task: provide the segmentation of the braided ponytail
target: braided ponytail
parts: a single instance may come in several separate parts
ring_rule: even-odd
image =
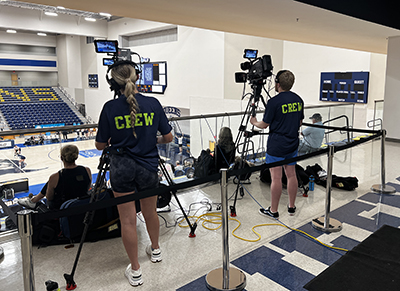
[[[136,115],[139,111],[139,106],[135,97],[134,92],[136,88],[134,83],[138,78],[136,74],[135,68],[130,65],[122,65],[116,67],[112,69],[111,74],[112,78],[121,86],[124,87],[124,94],[127,99],[127,103],[129,104],[131,121],[131,125],[133,132],[133,136],[137,137],[134,126],[136,119]]]

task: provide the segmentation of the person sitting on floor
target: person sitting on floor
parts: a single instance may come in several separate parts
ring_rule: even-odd
[[[79,155],[79,149],[74,145],[66,145],[61,148],[60,155],[61,161],[63,162],[64,168],[50,176],[48,182],[45,184],[40,193],[31,198],[27,197],[19,199],[18,203],[23,206],[31,209],[35,209],[43,198],[47,197],[47,205],[50,210],[58,210],[64,202],[71,199],[86,196],[91,185],[91,180],[92,176],[89,168],[84,166],[76,165],[75,162]]]
[[[230,165],[234,162],[235,156],[235,145],[233,141],[233,138],[231,130],[229,127],[222,127],[220,130],[217,143],[215,147],[215,159],[216,169],[218,172],[221,168],[225,168],[229,169]]]

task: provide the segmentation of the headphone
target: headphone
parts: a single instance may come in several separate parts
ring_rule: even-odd
[[[277,83],[281,83],[279,82],[280,80],[279,79],[282,74],[288,71],[286,70],[280,70],[277,74],[275,78],[275,82]]]
[[[110,86],[110,90],[115,92],[115,96],[116,95],[120,96],[120,90],[125,88],[125,86],[123,85],[119,85],[114,79],[109,77],[109,73],[112,69],[122,65],[130,65],[134,68],[138,79],[141,72],[140,66],[134,62],[126,60],[122,60],[124,61],[119,61],[114,63],[113,65],[109,66],[106,75],[106,79],[107,81]]]

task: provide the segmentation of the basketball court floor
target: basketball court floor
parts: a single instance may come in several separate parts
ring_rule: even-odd
[[[396,188],[397,192],[393,194],[376,194],[370,190],[371,185],[381,183],[381,141],[377,140],[335,154],[333,161],[333,173],[339,176],[356,176],[360,186],[352,192],[332,188],[331,217],[341,222],[344,228],[340,231],[328,234],[318,231],[311,226],[311,221],[325,214],[326,189],[318,185],[304,198],[299,188],[296,202],[297,210],[295,216],[289,216],[286,210],[288,197],[284,189],[279,207],[280,215],[279,221],[261,216],[258,211],[261,206],[267,208],[270,204],[270,187],[259,180],[259,173],[252,173],[251,184],[246,184],[243,198],[240,194],[236,205],[237,217],[229,220],[229,250],[231,266],[242,270],[246,276],[246,290],[304,290],[303,286],[342,256],[346,251],[329,248],[293,229],[298,229],[314,237],[327,245],[349,250],[365,239],[384,224],[400,227],[400,168],[398,164],[400,156],[400,144],[386,141],[386,182]],[[160,239],[163,262],[152,263],[144,251],[149,242],[142,216],[138,218],[139,258],[145,283],[136,290],[207,290],[206,275],[214,269],[222,267],[222,233],[218,216],[220,212],[221,188],[216,182],[198,187],[178,191],[178,198],[193,221],[197,220],[196,237],[190,238],[188,229],[174,198],[170,202],[171,212],[160,213]],[[120,238],[84,244],[74,278],[77,285],[77,290],[133,290],[124,276],[124,271],[129,262]],[[59,158],[60,144],[21,148],[27,164],[22,172],[17,168],[12,149],[0,150],[0,164],[1,182],[23,177],[28,178],[32,193],[36,194],[51,174],[62,168]],[[63,273],[70,274],[79,244],[71,248],[62,245],[33,248],[34,275],[37,290],[45,290],[45,281],[50,280],[58,282],[61,290],[65,290],[66,284]],[[4,250],[4,258],[0,260],[0,290],[23,290],[21,249],[18,234],[4,234],[0,236],[0,245]],[[76,163],[91,167],[93,174],[97,173],[100,152],[94,150],[94,140],[70,141],[78,146],[81,153]],[[318,163],[323,169],[327,170],[327,156],[323,155],[299,162],[302,167]],[[228,183],[228,198],[234,194],[236,187],[231,178]],[[227,204],[234,204],[231,198]]]

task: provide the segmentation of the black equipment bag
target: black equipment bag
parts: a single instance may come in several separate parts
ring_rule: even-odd
[[[117,207],[115,206],[96,210],[94,214],[93,220],[90,225],[86,236],[85,241],[95,241],[117,237],[121,236],[121,229]],[[84,223],[85,213],[82,214],[59,218],[60,222],[61,234],[73,242],[79,242],[84,229]],[[89,196],[86,198],[78,198],[69,200],[63,203],[60,209],[70,208],[75,206],[89,204],[90,200]],[[110,189],[102,189],[99,194],[98,201],[112,199],[114,198],[113,193]]]
[[[38,223],[33,222],[33,232],[32,241],[33,245],[48,245],[65,244],[79,242],[84,229],[84,225],[83,221],[86,213],[66,217],[62,217],[58,219],[48,220]],[[112,238],[121,236],[121,229],[118,211],[116,206],[96,210],[93,219],[86,236],[85,241],[96,241],[104,239]],[[71,199],[63,203],[60,209],[66,209],[75,206],[89,204],[90,200],[89,196]],[[107,189],[103,189],[100,193],[99,200],[109,199],[113,199],[113,194],[111,190]],[[47,209],[44,203],[39,210],[38,208],[38,212],[57,211]]]
[[[332,176],[332,187],[349,191],[356,190],[354,189],[358,187],[358,179],[355,177],[344,177],[333,175]],[[306,171],[307,174],[312,175],[315,177],[315,183],[324,187],[326,187],[326,182],[327,184],[326,177],[327,179],[326,173],[322,168],[320,165],[316,164],[313,166],[307,166]]]
[[[198,178],[200,178],[208,176],[216,173],[216,171],[214,157],[211,155],[209,150],[202,150],[200,155],[197,159],[194,164],[194,176]]]

